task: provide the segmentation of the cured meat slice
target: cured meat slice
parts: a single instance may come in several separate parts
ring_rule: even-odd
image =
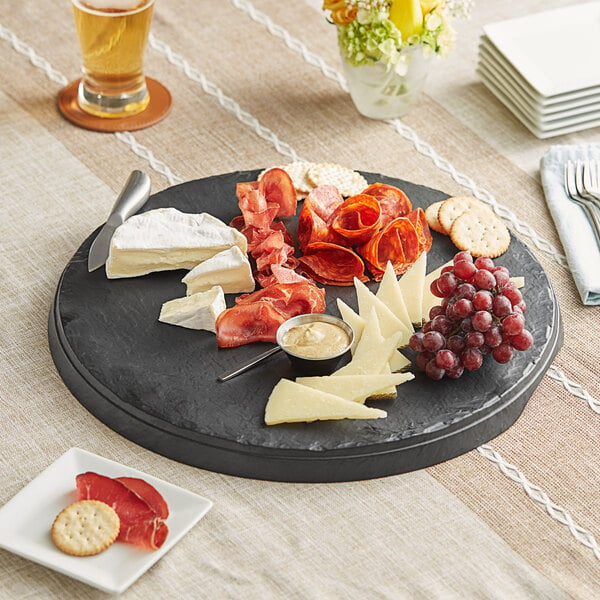
[[[285,264],[289,256],[293,254],[294,250],[293,246],[285,243],[283,232],[279,231],[271,231],[269,235],[254,248],[251,253],[253,258],[255,258],[258,271],[263,271],[273,265],[281,265]]]
[[[327,222],[330,216],[335,210],[344,200],[340,192],[336,186],[332,185],[319,185],[311,190],[304,202],[304,206],[307,206],[324,221]]]
[[[316,242],[307,246],[305,255],[298,259],[307,274],[316,281],[329,285],[351,286],[355,276],[363,282],[368,280],[364,272],[364,264],[362,260],[352,249],[334,244],[323,242]]]
[[[432,244],[432,237],[429,226],[426,219],[425,212],[420,207],[412,210],[407,216],[407,217],[413,224],[419,240],[419,248],[418,255],[420,255],[422,251],[429,252]]]
[[[258,301],[267,301],[281,314],[288,318],[301,314],[316,313],[321,313],[325,311],[325,291],[311,282],[305,280],[300,282],[275,284],[248,294],[244,294],[236,298],[236,305],[251,304]]]
[[[396,218],[401,216],[405,216],[412,210],[412,205],[406,194],[396,187],[388,184],[380,183],[375,183],[368,186],[362,193],[375,197],[378,201],[381,207],[381,224],[383,228],[390,222]]]
[[[222,348],[239,346],[256,341],[269,342],[275,342],[277,329],[287,318],[280,313],[265,299],[245,304],[238,304],[220,313],[216,321],[216,333],[218,346]]]
[[[312,209],[310,204],[306,200],[300,212],[298,223],[297,234],[298,242],[301,250],[305,253],[307,245],[317,242],[326,242],[341,245],[347,245],[348,243],[343,237],[336,232]]]
[[[151,485],[144,480],[139,478],[127,477],[116,477],[115,480],[122,483],[141,498],[152,508],[159,518],[163,519],[167,519],[169,515],[169,511],[168,506],[162,495]]]
[[[78,500],[99,500],[111,506],[118,514],[121,524],[120,531],[117,540],[154,550],[160,548],[168,536],[168,527],[154,509],[141,497],[122,482],[93,472],[87,472],[76,476],[76,484],[78,495]]]
[[[275,216],[295,216],[297,208],[297,199],[296,190],[292,180],[288,173],[284,170],[279,168],[273,168],[265,172],[258,183],[258,188],[265,198],[268,203],[274,203],[279,207]]]
[[[335,209],[329,218],[328,225],[336,232],[352,242],[354,244],[360,244],[368,241],[381,228],[381,207],[378,200],[374,197],[366,194],[358,194],[347,199]]]
[[[391,222],[368,242],[356,250],[366,261],[369,269],[376,280],[381,280],[388,260],[392,263],[395,273],[399,275],[406,271],[419,255],[419,239],[411,220],[406,217],[399,217]]]
[[[271,267],[271,275],[261,274],[257,274],[257,279],[260,285],[264,288],[274,284],[281,283],[287,284],[292,283],[309,282],[309,280],[297,273],[291,268],[280,265],[273,264]],[[294,269],[297,265],[297,258],[294,261]]]

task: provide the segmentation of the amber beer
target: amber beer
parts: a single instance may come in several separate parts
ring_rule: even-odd
[[[137,114],[146,108],[149,102],[149,97],[143,72],[143,60],[153,12],[154,0],[71,0],[83,61],[83,74],[78,93],[78,101],[81,108],[87,112],[102,117],[122,117]]]

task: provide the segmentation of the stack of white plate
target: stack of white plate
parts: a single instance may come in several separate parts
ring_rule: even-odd
[[[486,85],[537,138],[546,138],[600,126],[600,1],[595,1],[517,18],[485,26],[479,48],[477,71]]]

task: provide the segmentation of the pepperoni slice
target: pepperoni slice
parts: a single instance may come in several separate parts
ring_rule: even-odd
[[[316,242],[307,246],[305,255],[299,258],[302,267],[308,275],[316,281],[329,285],[348,286],[353,285],[353,280],[355,276],[362,281],[368,280],[364,273],[364,264],[362,260],[352,249],[334,244],[323,242]]]
[[[76,476],[76,484],[78,495],[78,500],[99,500],[113,507],[119,517],[121,526],[117,540],[154,550],[160,548],[168,535],[168,528],[162,519],[146,501],[122,482],[93,472],[87,472]]]
[[[423,251],[427,252],[430,250],[432,243],[432,237],[429,226],[426,219],[424,211],[420,208],[415,208],[406,216],[412,223],[416,231],[419,241],[419,256]]]
[[[397,275],[404,273],[419,256],[419,240],[415,229],[411,221],[406,217],[399,217],[392,221],[371,240],[356,250],[367,262],[369,269],[376,280],[381,280],[387,263],[390,260]]]
[[[300,212],[298,223],[297,234],[298,241],[301,251],[305,252],[308,245],[317,242],[326,242],[341,245],[345,245],[349,243],[336,232],[312,209],[311,204],[305,201]]]
[[[272,168],[264,173],[258,184],[258,190],[266,199],[267,203],[274,203],[279,207],[275,216],[295,216],[297,208],[297,197],[295,188],[292,180],[288,173],[284,170],[279,168]]]
[[[368,186],[362,193],[370,195],[374,197],[378,200],[381,207],[381,223],[383,227],[396,218],[401,216],[405,216],[412,210],[412,205],[406,194],[396,187],[388,184],[380,183],[375,183]]]
[[[352,242],[354,244],[361,244],[368,241],[381,228],[381,206],[376,198],[372,196],[364,194],[358,194],[347,199],[335,209],[328,221],[328,225],[336,232]]]

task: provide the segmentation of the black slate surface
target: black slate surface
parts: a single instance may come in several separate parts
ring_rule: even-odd
[[[414,380],[400,386],[397,400],[368,403],[389,411],[386,419],[321,422],[266,427],[262,418],[269,393],[280,378],[295,376],[286,357],[278,354],[259,367],[222,384],[215,378],[271,346],[257,343],[233,349],[217,349],[214,334],[171,326],[157,320],[163,302],[185,295],[184,271],[156,273],[131,279],[107,280],[103,269],[87,272],[87,254],[96,231],[81,246],[63,272],[49,320],[49,344],[59,372],[77,399],[102,421],[126,437],[157,452],[189,464],[235,475],[287,481],[336,481],[377,477],[424,467],[463,453],[501,433],[515,421],[563,340],[559,311],[549,280],[537,260],[523,243],[513,236],[509,250],[494,262],[507,267],[513,275],[524,275],[527,285],[522,291],[528,306],[526,320],[536,342],[531,350],[518,353],[507,366],[486,358],[483,367],[456,380],[430,381],[418,372]],[[188,213],[207,211],[228,223],[238,212],[235,183],[256,180],[257,171],[231,173],[181,184],[153,195],[143,210],[171,206]],[[448,196],[442,192],[378,174],[364,173],[368,181],[390,183],[404,189],[414,206],[424,207]],[[428,257],[428,271],[448,261],[457,251],[447,237],[433,232],[434,242]],[[328,312],[337,315],[336,296],[356,308],[353,288],[326,287]],[[286,220],[289,230],[295,232],[296,218]]]

